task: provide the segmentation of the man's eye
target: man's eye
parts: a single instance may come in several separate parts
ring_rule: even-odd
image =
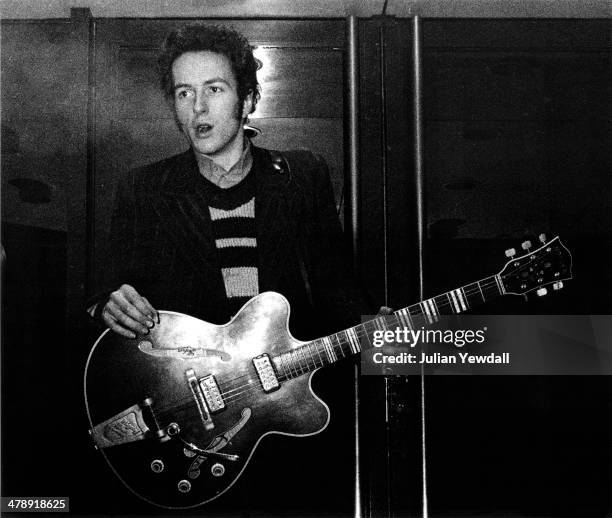
[[[218,93],[222,92],[222,88],[218,86],[210,86],[209,88],[212,93]]]
[[[178,99],[182,99],[187,97],[189,95],[189,91],[185,90],[181,90],[176,92],[176,96]]]

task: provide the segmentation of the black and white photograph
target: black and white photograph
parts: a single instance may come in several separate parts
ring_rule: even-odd
[[[40,511],[78,517],[333,518],[612,518],[612,6],[599,0],[0,0],[1,356],[0,513],[9,517]]]

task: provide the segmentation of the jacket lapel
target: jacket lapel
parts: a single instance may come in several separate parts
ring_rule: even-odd
[[[214,237],[202,178],[192,151],[188,150],[168,165],[165,177],[159,189],[152,194],[149,201],[158,220],[157,227],[177,248],[197,271],[201,271],[208,279],[216,279],[210,293],[224,293],[224,286],[218,262]],[[297,230],[294,223],[299,220],[298,192],[292,185],[291,174],[284,170],[280,172],[274,168],[268,151],[253,146],[253,170],[257,175],[255,205],[255,217],[259,263],[258,267],[260,292],[277,289],[279,277],[283,261],[292,260],[295,249],[294,243]]]
[[[204,180],[200,174],[192,151],[188,150],[169,165],[165,179],[159,190],[150,199],[151,207],[158,219],[157,228],[164,233],[169,241],[174,243],[178,250],[191,264],[196,271],[201,271],[204,278],[217,280],[211,288],[222,289],[222,282],[217,260],[216,250],[208,206],[205,194]]]
[[[294,241],[297,229],[291,228],[298,219],[295,214],[298,209],[296,201],[295,190],[290,188],[292,184],[290,174],[286,170],[279,171],[273,168],[268,151],[253,147],[253,154],[254,166],[258,172],[256,192],[255,211],[259,263],[258,267],[260,291],[264,291],[278,289],[279,273],[282,269],[282,263],[289,259],[288,254],[294,255]]]

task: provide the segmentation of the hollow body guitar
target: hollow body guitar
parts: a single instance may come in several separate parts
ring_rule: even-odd
[[[397,311],[390,317],[380,317],[330,336],[309,342],[298,341],[288,332],[289,304],[282,295],[271,292],[262,293],[250,300],[228,324],[219,326],[179,313],[160,311],[160,322],[147,334],[129,340],[106,330],[93,346],[86,365],[84,383],[86,407],[94,442],[118,477],[135,494],[153,504],[168,508],[190,508],[209,502],[230,488],[246,467],[260,440],[268,434],[307,436],[321,432],[330,420],[329,408],[311,390],[311,376],[314,371],[370,347],[373,333],[391,323],[412,328],[434,323],[441,313],[459,313],[501,295],[526,293],[550,285],[560,289],[563,280],[571,278],[571,255],[556,237],[538,249],[508,262],[500,273]]]

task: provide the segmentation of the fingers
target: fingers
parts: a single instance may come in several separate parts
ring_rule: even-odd
[[[159,315],[146,298],[142,297],[132,286],[125,284],[111,294],[102,311],[102,319],[109,328],[120,335],[130,338],[135,338],[137,334],[148,334],[150,328],[154,327],[155,323],[159,321]]]
[[[132,339],[136,337],[136,334],[132,331],[129,330],[118,324],[117,320],[108,312],[105,307],[102,313],[102,319],[109,329],[122,336]]]
[[[144,302],[147,310],[147,312],[151,319],[152,319],[156,322],[154,323],[159,323],[159,313],[153,307],[145,297],[141,297]]]
[[[380,316],[389,315],[393,313],[393,309],[389,307],[385,306],[381,306],[379,310],[378,311],[377,316]]]
[[[147,299],[142,296],[130,285],[123,285],[119,290],[120,293],[128,303],[126,312],[134,319],[149,327],[153,327],[154,323],[159,321],[159,317],[157,311],[152,306]],[[145,321],[141,320],[144,316]]]

